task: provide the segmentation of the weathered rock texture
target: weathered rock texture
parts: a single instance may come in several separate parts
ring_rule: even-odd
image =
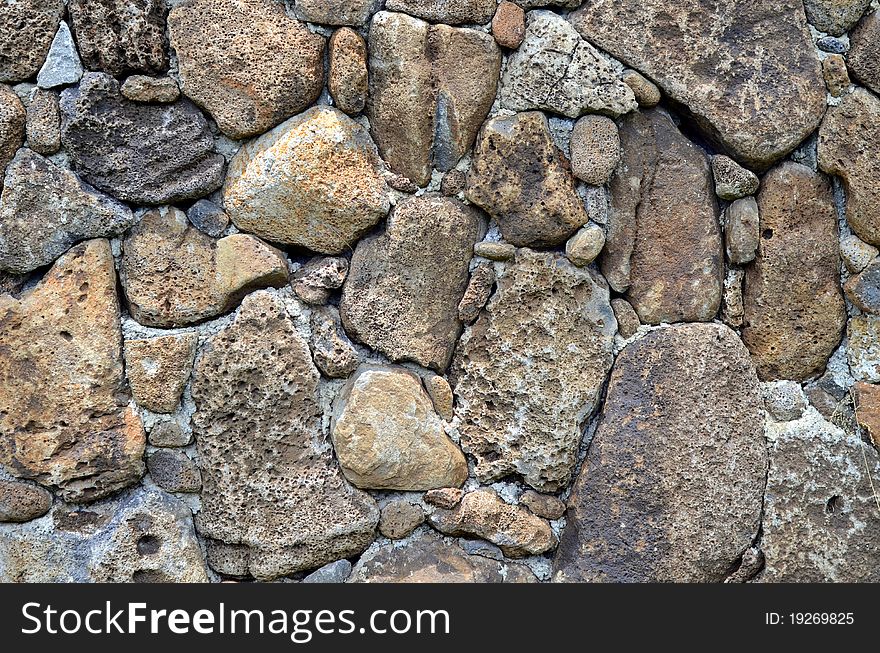
[[[796,147],[819,124],[825,109],[825,94],[820,65],[807,28],[802,2],[794,0],[772,0],[758,3],[747,0],[721,0],[710,5],[698,0],[663,0],[647,3],[640,0],[600,0],[584,4],[568,18],[583,37],[649,77],[673,100],[689,114],[704,132],[736,159],[748,167],[764,169]]]
[[[25,136],[26,112],[20,100],[12,89],[4,85],[0,85],[0,190],[3,186],[2,172],[13,158],[17,149],[21,146]]]
[[[850,39],[851,49],[847,56],[847,64],[856,79],[874,91],[880,93],[880,45],[877,40],[880,35],[880,9],[872,13],[863,20],[853,32]]]
[[[185,334],[162,336],[148,339],[126,340],[124,347],[124,356],[126,364],[126,371],[134,398],[137,403],[152,412],[169,413],[175,409],[190,375],[197,345],[197,335],[190,333]]]
[[[456,351],[452,373],[463,448],[477,459],[476,476],[486,482],[512,474],[521,475],[526,483],[538,489],[554,491],[566,485],[571,479],[581,434],[580,427],[597,406],[603,384],[612,362],[611,350],[616,324],[605,283],[594,273],[574,266],[561,256],[521,249],[513,262],[498,276],[496,292],[475,324],[467,329]]]
[[[139,417],[128,405],[123,374],[122,348],[115,274],[108,241],[94,240],[78,245],[60,258],[37,286],[18,300],[8,295],[0,296],[0,419],[0,462],[18,476],[55,488],[68,501],[94,500],[136,482],[142,474],[145,438]]]
[[[189,0],[170,12],[168,21],[171,44],[177,54],[183,93],[211,114],[222,131],[232,138],[240,139],[261,134],[316,101],[323,85],[324,38],[310,32],[305,25],[287,16],[282,4],[268,0]]]
[[[218,188],[223,182],[224,158],[214,151],[212,136],[204,117],[193,104],[185,100],[166,105],[134,103],[121,96],[118,82],[108,75],[100,73],[84,74],[80,86],[64,90],[61,97],[62,125],[62,143],[71,156],[75,169],[83,179],[97,188],[125,201],[148,204],[160,204],[201,197]]]
[[[263,580],[323,565],[328,562],[360,553],[372,541],[380,511],[371,497],[347,484],[319,434],[321,409],[317,397],[318,373],[306,344],[283,301],[265,291],[247,297],[233,324],[209,340],[195,367],[192,390],[196,406],[193,422],[203,475],[202,508],[196,521],[199,532],[219,544],[208,550],[208,562],[220,573],[247,574]]]
[[[434,25],[401,13],[379,12],[371,23],[369,38],[370,94],[367,110],[373,134],[383,158],[393,170],[424,186],[430,178],[432,166],[442,171],[451,169],[471,146],[481,124],[493,103],[501,62],[501,51],[490,35],[471,29]]]
[[[734,332],[722,325],[675,325],[656,330],[626,347],[615,361],[601,420],[568,504],[568,522],[554,564],[557,581],[646,582],[650,581],[721,582],[752,543],[758,531],[768,461],[763,435],[762,403],[755,369],[746,350]]]
[[[0,17],[0,83],[16,83],[35,76],[44,62],[65,10],[64,0],[19,0],[15,2],[5,2]]]
[[[619,125],[623,158],[610,183],[611,201],[605,248],[600,262],[602,271],[614,291],[624,292],[644,323],[712,320],[719,309],[723,274],[723,256],[717,206],[709,163],[705,154],[679,132],[668,114],[659,109],[627,116]]]
[[[339,111],[325,107],[315,107],[287,121],[261,137],[246,144],[231,162],[224,188],[225,209],[237,227],[273,242],[304,247],[321,253],[336,254],[348,250],[389,211],[388,190],[380,173],[380,163],[375,146],[365,129]]]
[[[761,379],[787,379],[802,380],[822,374],[829,357],[840,341],[846,317],[844,302],[840,287],[837,224],[830,183],[824,176],[796,163],[786,162],[765,175],[759,197],[761,238],[756,258],[746,271],[744,290],[744,325],[742,337],[751,352]]]
[[[457,339],[461,331],[457,310],[468,283],[468,265],[474,244],[482,238],[485,227],[484,220],[476,210],[448,197],[423,196],[400,202],[390,216],[384,233],[361,241],[354,252],[349,273],[344,285],[340,308],[343,324],[354,338],[384,353],[394,360],[412,360],[426,367],[443,370],[448,366]]]

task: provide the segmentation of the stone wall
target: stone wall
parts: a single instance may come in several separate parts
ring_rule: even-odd
[[[650,581],[880,581],[880,2],[868,0],[514,0],[20,0],[0,4],[0,447],[0,581],[118,581],[497,582]]]

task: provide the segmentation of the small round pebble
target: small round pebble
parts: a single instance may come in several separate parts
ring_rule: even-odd
[[[419,506],[401,499],[391,501],[382,508],[378,527],[381,534],[390,539],[402,539],[411,533],[424,522],[426,517],[423,509]]]
[[[631,69],[624,71],[622,77],[622,81],[629,86],[635,96],[637,102],[641,107],[648,108],[656,106],[661,101],[661,93],[658,87],[652,82],[636,71]]]
[[[578,120],[572,131],[570,143],[572,172],[579,179],[589,184],[598,186],[608,182],[621,157],[621,147],[618,129],[614,121],[607,117],[595,115],[587,115]]]
[[[616,298],[611,301],[611,306],[618,324],[618,333],[624,338],[628,338],[635,334],[640,326],[640,321],[637,314],[631,304],[623,298]]]
[[[519,499],[519,503],[525,506],[534,514],[545,519],[554,520],[561,518],[566,509],[565,504],[555,496],[539,493],[533,490],[526,490]]]
[[[46,489],[28,483],[13,481],[0,481],[0,522],[7,522],[20,523],[30,521],[46,514],[52,506],[52,496]]]
[[[149,434],[149,443],[154,446],[159,447],[171,447],[171,448],[187,446],[191,441],[191,434],[184,431],[178,423],[171,421],[166,422],[160,422],[154,425]]]
[[[788,380],[766,383],[763,390],[765,407],[768,413],[778,422],[783,422],[795,420],[801,417],[806,406],[805,398],[798,383]]]
[[[605,245],[605,234],[603,228],[598,225],[592,224],[588,224],[580,229],[577,233],[568,240],[566,244],[565,251],[566,255],[573,264],[579,267],[583,267],[593,262],[597,257]]]
[[[525,13],[523,9],[514,3],[507,0],[503,0],[498,6],[491,23],[492,34],[498,44],[503,48],[515,49],[519,47],[525,37]]]
[[[474,255],[496,261],[508,261],[514,258],[516,249],[513,245],[505,243],[489,242],[481,242],[474,245]]]
[[[842,54],[848,51],[848,45],[841,39],[829,36],[826,36],[819,39],[816,44],[819,49],[825,52],[837,54]]]
[[[463,171],[454,169],[447,172],[442,178],[440,188],[442,194],[446,196],[456,196],[465,189],[466,180],[466,176]]]

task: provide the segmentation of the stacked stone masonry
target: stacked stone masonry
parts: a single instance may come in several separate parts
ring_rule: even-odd
[[[329,582],[751,582],[880,581],[880,286],[880,3],[875,0],[559,0],[18,0],[0,4],[0,581]]]

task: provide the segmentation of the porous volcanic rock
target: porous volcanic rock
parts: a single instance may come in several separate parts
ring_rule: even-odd
[[[162,105],[131,102],[122,96],[117,81],[104,73],[86,73],[78,86],[66,89],[61,93],[62,143],[70,155],[76,170],[83,179],[97,188],[125,201],[146,204],[160,204],[201,197],[219,188],[222,183],[225,165],[223,157],[214,151],[214,141],[204,116],[191,102],[184,100]]]
[[[123,374],[121,329],[113,260],[107,240],[92,240],[76,245],[59,259],[35,288],[16,299],[9,295],[0,296],[0,406],[0,462],[17,475],[56,488],[63,499],[76,502],[95,500],[138,481],[143,473],[144,432],[139,418],[129,406]]]
[[[368,94],[367,46],[363,38],[351,28],[344,27],[335,31],[329,40],[329,66],[328,89],[337,107],[345,113],[353,115],[361,112],[365,106]]]
[[[819,30],[838,37],[855,25],[870,5],[872,0],[804,0],[804,5],[808,21]]]
[[[854,77],[863,84],[875,92],[880,94],[880,8],[866,17],[851,34],[850,39],[851,48],[847,56],[847,64]]]
[[[232,161],[224,187],[224,207],[234,224],[240,229],[277,243],[300,246],[326,254],[337,254],[351,249],[356,241],[386,215],[390,206],[387,187],[381,175],[381,163],[374,144],[366,130],[340,111],[327,107],[313,107],[243,146]]]
[[[3,172],[23,143],[26,125],[26,111],[21,101],[13,90],[7,86],[0,84],[0,190],[3,186]]]
[[[31,484],[18,481],[0,481],[0,522],[22,523],[41,517],[49,511],[53,502],[51,493],[41,487]]]
[[[40,89],[36,89],[27,108],[26,132],[28,147],[39,154],[48,155],[56,153],[61,147],[59,96],[57,92]]]
[[[388,220],[384,233],[365,239],[358,244],[351,261],[350,271],[343,286],[340,313],[347,332],[355,339],[383,353],[396,361],[409,360],[436,370],[446,370],[462,327],[456,311],[468,284],[468,268],[474,244],[482,239],[485,229],[485,220],[478,211],[454,199],[433,195],[405,199],[398,203]]]
[[[0,82],[15,83],[34,77],[43,64],[56,33],[65,10],[64,0],[18,0],[14,3],[5,2],[0,17]]]
[[[154,338],[126,340],[124,344],[124,355],[127,375],[134,399],[141,406],[153,412],[162,413],[171,413],[176,408],[191,373],[198,339],[195,333],[161,336]]]
[[[648,582],[652,581],[717,582],[724,580],[758,534],[768,461],[763,434],[762,401],[754,366],[735,332],[719,324],[686,324],[659,328],[625,347],[615,361],[601,420],[568,503],[567,522],[553,567],[556,581]]]
[[[225,134],[234,139],[242,139],[260,134],[311,105],[319,97],[324,79],[324,37],[309,31],[306,25],[286,15],[283,4],[269,0],[189,0],[170,11],[168,22],[171,45],[177,54],[182,92],[211,115]]]
[[[325,25],[340,25],[361,26],[366,24],[374,13],[381,9],[383,0],[296,0],[295,4],[297,16],[304,20]]]
[[[388,11],[405,13],[431,22],[451,25],[464,24],[487,24],[492,18],[496,9],[496,0],[387,0],[385,7]]]
[[[296,329],[294,299],[289,310],[283,300],[267,291],[259,291],[246,297],[233,323],[208,340],[195,368],[191,392],[196,405],[193,424],[203,478],[202,509],[195,520],[200,533],[209,540],[208,561],[217,571],[267,580],[361,553],[373,539],[380,512],[371,496],[350,486],[341,474],[321,433],[321,409],[317,395],[319,373],[312,361],[307,343]]]
[[[734,158],[751,169],[763,170],[795,148],[817,127],[825,111],[825,92],[821,69],[807,26],[802,2],[798,0],[722,0],[709,4],[699,0],[597,0],[584,4],[568,18],[584,38],[654,80],[667,96],[689,113],[699,127]]]
[[[779,379],[804,380],[822,373],[831,354],[840,342],[846,318],[843,296],[840,288],[837,222],[830,182],[825,176],[797,163],[787,162],[775,168],[764,177],[758,199],[761,235],[758,251],[754,261],[746,270],[744,289],[744,324],[742,338],[752,355],[761,378],[767,380]]]
[[[466,330],[456,350],[451,375],[463,448],[477,459],[476,478],[485,482],[519,473],[528,484],[542,491],[554,491],[568,484],[574,469],[583,423],[596,407],[612,360],[612,344],[617,325],[609,301],[609,291],[601,277],[588,269],[577,268],[561,255],[535,252],[524,247],[497,277],[497,290],[476,322]]]

